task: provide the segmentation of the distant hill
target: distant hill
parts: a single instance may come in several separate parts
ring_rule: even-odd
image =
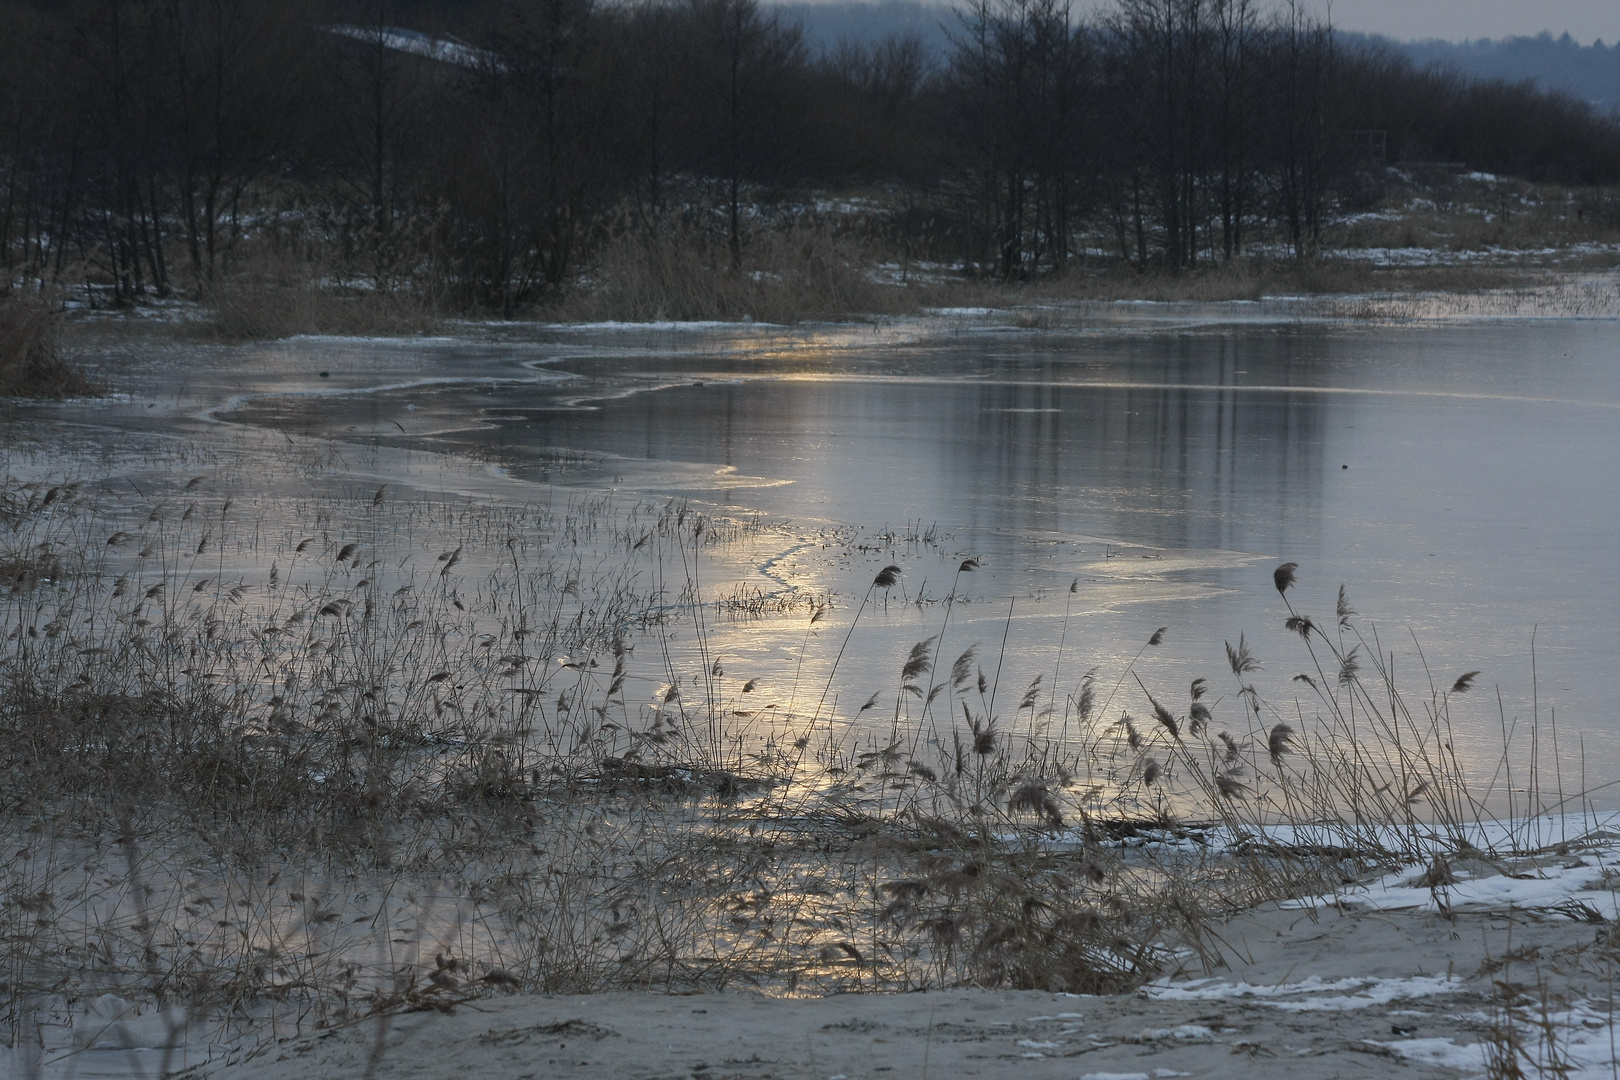
[[[1345,33],[1345,40],[1377,42],[1406,55],[1421,68],[1438,63],[1469,76],[1515,82],[1530,79],[1546,90],[1562,90],[1606,110],[1620,110],[1620,43],[1582,46],[1567,35],[1555,38],[1546,32],[1538,36],[1456,42],[1441,40],[1402,42],[1380,36]],[[910,0],[835,0],[831,2],[787,2],[770,5],[784,16],[801,24],[811,50],[834,49],[841,40],[871,42],[896,34],[918,37],[932,55],[943,55],[949,47],[948,29],[958,22],[951,5]]]
[[[1512,81],[1531,80],[1544,89],[1563,91],[1606,110],[1620,110],[1620,42],[1608,47],[1601,41],[1583,47],[1566,34],[1558,38],[1544,32],[1540,36],[1456,42],[1437,40],[1404,43],[1373,37],[1410,57],[1418,66],[1442,65],[1474,77]]]
[[[930,55],[941,56],[949,49],[946,27],[956,26],[957,18],[951,6],[914,0],[879,0],[875,2],[841,1],[821,3],[790,2],[771,4],[770,8],[803,25],[806,43],[814,50],[834,50],[841,41],[872,42],[892,36],[915,36]]]

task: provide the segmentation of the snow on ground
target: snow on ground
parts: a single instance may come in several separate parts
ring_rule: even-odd
[[[749,991],[688,995],[660,993],[487,997],[452,1011],[388,1016],[339,1029],[287,1031],[266,1047],[243,1041],[201,1045],[194,1026],[186,1059],[200,1080],[301,1080],[305,1077],[439,1077],[459,1072],[494,1080],[566,1074],[580,1078],[725,1077],[741,1080],[804,1077],[880,1080],[897,1075],[1072,1080],[1076,1077],[1229,1080],[1323,1080],[1355,1074],[1442,1078],[1479,1076],[1506,1054],[1514,1055],[1525,1076],[1613,1077],[1617,1036],[1604,964],[1614,964],[1607,927],[1540,911],[1371,907],[1324,896],[1316,906],[1271,905],[1214,924],[1206,942],[1224,942],[1220,949],[1180,950],[1181,967],[1132,995],[1096,996],[960,988],[908,994],[775,998]],[[126,1016],[127,1029],[79,1050],[57,1033],[43,1076],[112,1075],[119,1062],[153,1063],[172,1017]],[[1548,864],[1543,880],[1561,884],[1595,868],[1596,846],[1577,851],[1588,867]],[[118,1013],[121,1002],[98,1003],[98,1015]]]
[[[1620,1037],[1612,1010],[1604,1003],[1580,1001],[1565,1008],[1517,1010],[1512,1023],[1517,1052],[1510,1050],[1506,1038],[1499,1042],[1484,1041],[1460,1044],[1451,1038],[1425,1038],[1367,1041],[1371,1045],[1386,1049],[1406,1061],[1477,1074],[1490,1068],[1492,1059],[1515,1058],[1526,1077],[1555,1077],[1559,1080],[1612,1080],[1617,1068],[1617,1053]],[[1504,1033],[1506,1021],[1498,1019]]]
[[[547,324],[549,328],[576,331],[678,331],[695,332],[719,330],[735,330],[747,324],[761,329],[773,327],[777,324],[718,320],[693,320],[687,321],[665,320],[655,320],[644,322],[606,321],[590,323],[565,323]]]
[[[1620,902],[1611,888],[1620,876],[1620,849],[1608,846],[1582,856],[1573,856],[1547,864],[1542,860],[1497,863],[1471,860],[1468,866],[1452,866],[1437,876],[1427,867],[1410,865],[1364,886],[1347,889],[1336,896],[1286,901],[1285,906],[1296,907],[1333,902],[1378,910],[1411,910],[1440,913],[1450,910],[1568,910],[1572,917],[1589,917],[1587,910],[1604,920],[1620,920]]]
[[[1372,911],[1410,910],[1426,913],[1540,911],[1588,921],[1620,921],[1620,900],[1613,889],[1620,884],[1620,839],[1610,815],[1597,819],[1573,816],[1511,821],[1486,821],[1473,826],[1461,837],[1437,830],[1416,846],[1408,842],[1404,849],[1425,852],[1427,859],[1409,862],[1369,882],[1348,886],[1333,894],[1283,901],[1284,909],[1302,909],[1334,904]],[[1311,839],[1279,828],[1272,831],[1276,842]],[[1386,838],[1385,848],[1401,850],[1393,836]]]
[[[1620,256],[1620,245],[1600,243],[1580,243],[1555,247],[1517,248],[1494,246],[1453,249],[1421,246],[1401,247],[1336,247],[1325,253],[1325,258],[1350,262],[1364,262],[1379,266],[1400,267],[1537,264],[1554,261],[1569,261],[1608,256]]]
[[[1232,983],[1215,979],[1203,979],[1177,985],[1162,981],[1146,986],[1142,992],[1150,1001],[1207,1001],[1250,997],[1279,1009],[1293,1012],[1350,1010],[1416,998],[1457,992],[1465,987],[1461,980],[1448,976],[1419,976],[1402,979],[1354,978],[1325,981],[1317,975],[1298,982],[1270,985],[1252,985],[1246,982]]]
[[[926,314],[949,318],[984,318],[1004,313],[999,309],[984,307],[943,307],[926,309]]]
[[[325,28],[330,33],[392,50],[410,53],[453,66],[486,71],[506,71],[505,62],[495,53],[452,40],[432,37],[419,31],[390,26],[381,27],[340,24]]]

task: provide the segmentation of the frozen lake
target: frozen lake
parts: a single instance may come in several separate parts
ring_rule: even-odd
[[[1294,604],[1328,624],[1340,583],[1411,691],[1428,688],[1416,645],[1444,690],[1461,671],[1483,671],[1464,717],[1486,735],[1499,728],[1493,688],[1500,687],[1508,720],[1557,716],[1567,757],[1584,743],[1589,775],[1620,775],[1609,705],[1619,651],[1620,347],[1612,321],[1522,321],[1363,327],[1301,323],[1204,325],[1126,333],[994,330],[974,325],[935,335],[738,333],[560,332],[575,344],[538,361],[532,351],[425,345],[441,372],[460,364],[481,381],[529,363],[547,373],[543,381],[412,384],[391,378],[398,350],[309,342],[272,347],[264,361],[279,371],[329,363],[333,377],[397,387],[353,396],[259,398],[225,417],[299,432],[448,448],[501,462],[509,474],[541,486],[576,485],[688,498],[721,513],[779,519],[798,539],[758,567],[758,586],[832,587],[845,608],[886,561],[902,564],[905,597],[947,595],[958,560],[975,556],[983,567],[962,579],[943,654],[974,644],[1004,665],[1020,693],[1035,672],[1054,670],[1065,610],[1072,614],[1058,685],[1095,665],[1118,665],[1160,625],[1171,628],[1151,671],[1168,686],[1202,675],[1230,687],[1221,643],[1245,633],[1276,681],[1309,667],[1269,578],[1281,560],[1302,565]],[[843,669],[853,686],[888,685],[909,644],[940,629],[938,606],[894,605],[861,625]],[[789,639],[758,626],[720,626],[720,651],[761,672],[792,662]],[[828,558],[830,533],[855,545]]]
[[[101,401],[7,407],[0,462],[15,481],[84,481],[60,507],[30,511],[57,545],[74,540],[120,567],[153,561],[71,597],[126,596],[104,608],[139,628],[169,617],[162,648],[221,632],[216,671],[238,676],[244,740],[271,741],[249,725],[276,712],[259,670],[277,670],[286,693],[375,697],[449,712],[422,759],[454,761],[456,739],[483,724],[509,722],[594,774],[609,746],[656,737],[659,710],[736,734],[736,759],[816,724],[836,753],[809,752],[791,805],[879,806],[894,793],[885,747],[893,725],[948,752],[961,718],[900,693],[899,669],[915,643],[942,634],[934,683],[971,646],[1001,733],[1056,732],[1086,671],[1098,671],[1099,790],[1122,776],[1116,810],[1151,809],[1137,758],[1170,742],[1151,726],[1144,689],[1182,713],[1190,680],[1210,679],[1210,762],[1224,728],[1247,738],[1252,814],[1271,814],[1269,725],[1279,718],[1311,731],[1317,704],[1293,675],[1319,672],[1271,582],[1279,562],[1300,564],[1291,602],[1336,638],[1334,605],[1343,582],[1368,644],[1391,659],[1414,714],[1467,670],[1482,674],[1453,708],[1457,754],[1483,785],[1496,769],[1504,727],[1515,727],[1515,769],[1539,756],[1548,787],[1555,712],[1565,787],[1612,811],[1620,765],[1610,693],[1620,642],[1615,625],[1620,387],[1613,321],[1535,320],[1352,325],[1300,319],[1128,319],[1071,330],[1018,329],[1003,315],[837,328],[550,328],[515,342],[479,327],[465,340],[303,340],[229,347],[126,341],[94,356],[117,394]],[[581,609],[620,584],[634,657],[622,692],[600,633],[571,655],[502,656],[531,607],[569,594]],[[388,916],[421,940],[463,925],[460,895],[429,898]],[[1251,677],[1275,711],[1250,726],[1225,655],[1241,634],[1265,666]],[[646,524],[673,502],[707,514],[720,538],[697,553]],[[121,1075],[131,1059],[111,1050],[76,1058],[81,1075]],[[363,682],[348,682],[344,648],[378,630]],[[893,563],[901,576],[849,627],[875,573]],[[1127,708],[1158,742],[1130,745],[1113,724]],[[1090,771],[1062,781],[1079,806],[1092,801]],[[752,615],[711,603],[729,596],[762,600]],[[499,928],[467,947],[499,955]],[[202,927],[220,926],[212,912],[181,908]],[[319,926],[377,926],[376,913]],[[894,760],[939,761],[914,745]],[[396,608],[373,622],[374,599]]]
[[[1448,688],[1458,673],[1480,669],[1477,689],[1454,712],[1473,745],[1457,749],[1487,768],[1501,747],[1496,689],[1508,724],[1556,716],[1567,770],[1585,765],[1590,783],[1620,775],[1612,700],[1620,643],[1620,348],[1612,320],[1512,320],[1358,325],[1290,320],[1125,320],[1073,330],[1025,330],[973,317],[853,328],[556,328],[538,343],[318,339],[126,356],[118,380],[131,397],[83,410],[75,438],[126,445],[136,437],[228,440],[256,430],[333,444],[335,463],[384,452],[473,462],[448,485],[461,492],[547,500],[602,489],[627,498],[680,498],[719,516],[772,523],[749,548],[697,568],[704,596],[832,590],[834,611],[805,641],[805,619],[718,620],[711,643],[728,668],[787,706],[796,686],[817,686],[872,575],[891,562],[905,571],[888,604],[863,615],[833,688],[848,701],[890,687],[910,645],[940,631],[957,564],[972,556],[982,567],[961,577],[940,654],[942,666],[968,646],[1014,704],[1038,673],[1047,703],[1094,667],[1107,685],[1159,626],[1170,629],[1138,667],[1150,686],[1179,701],[1189,680],[1203,675],[1229,700],[1235,689],[1222,644],[1245,635],[1262,662],[1267,695],[1291,701],[1294,673],[1314,671],[1270,580],[1278,562],[1300,563],[1295,606],[1329,626],[1340,583],[1408,694]],[[62,422],[77,410],[51,407],[28,413]],[[291,474],[261,481],[294,492],[303,480]]]

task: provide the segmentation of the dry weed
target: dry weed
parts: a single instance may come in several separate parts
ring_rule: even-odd
[[[1179,696],[1140,662],[1165,640],[1156,632],[1121,673],[1053,687],[1064,663],[999,703],[973,648],[948,650],[950,602],[935,633],[896,654],[891,718],[869,724],[821,685],[788,689],[767,725],[753,688],[710,656],[697,559],[746,533],[746,523],[717,524],[677,503],[500,509],[394,498],[385,490],[239,519],[229,496],[178,486],[153,502],[61,485],[0,485],[0,552],[17,571],[0,589],[0,750],[5,1003],[15,1023],[44,996],[109,994],[306,1025],[516,988],[562,992],[748,984],[788,993],[978,985],[1112,993],[1151,979],[1181,948],[1218,965],[1209,920],[1267,898],[1317,893],[1368,867],[1480,846],[1473,825],[1493,795],[1474,791],[1450,747],[1452,703],[1467,699],[1468,679],[1409,703],[1359,632],[1343,597],[1334,618],[1314,619],[1287,606],[1295,568],[1279,567],[1276,582],[1291,626],[1314,646],[1314,716],[1274,705],[1258,686],[1258,661],[1242,638],[1229,652],[1234,692],[1218,710],[1203,678]],[[832,617],[825,597],[747,611],[811,628]],[[899,567],[883,568],[852,618],[898,582]],[[1545,809],[1533,776],[1526,819]]]
[[[866,271],[871,257],[858,245],[824,228],[794,228],[762,232],[746,245],[740,270],[732,268],[729,248],[695,228],[674,226],[622,233],[602,245],[583,285],[571,291],[550,313],[566,321],[750,320],[779,323],[914,310],[920,306],[920,290],[876,284]]]
[[[80,371],[62,358],[59,341],[59,315],[43,297],[30,293],[0,292],[0,397],[26,397],[63,398],[93,394],[96,388]]]

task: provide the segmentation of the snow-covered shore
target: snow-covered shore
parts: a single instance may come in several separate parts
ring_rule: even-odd
[[[1518,1003],[1512,1022],[1525,1075],[1551,1075],[1554,1062],[1569,1065],[1569,1077],[1610,1077],[1615,1039],[1611,980],[1592,964],[1605,926],[1499,908],[1448,917],[1420,910],[1382,911],[1328,906],[1305,910],[1274,907],[1238,917],[1217,928],[1231,966],[1210,975],[1162,980],[1129,997],[1078,997],[1034,992],[961,990],[892,996],[845,995],[818,999],[773,999],[747,992],[698,995],[612,994],[588,997],[519,996],[468,1003],[449,1015],[424,1011],[285,1042],[201,1069],[199,1075],[226,1080],[364,1076],[441,1077],[465,1072],[493,1080],[562,1075],[585,1077],[1092,1077],[1323,1078],[1354,1075],[1469,1076],[1484,1074],[1490,1055],[1507,1052],[1503,983],[1511,987]]]

